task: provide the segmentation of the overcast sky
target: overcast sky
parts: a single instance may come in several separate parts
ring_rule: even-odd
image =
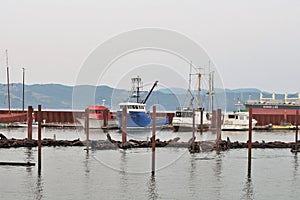
[[[224,87],[229,89],[242,88],[256,88],[270,92],[287,92],[291,93],[300,91],[299,79],[300,73],[300,0],[253,0],[249,1],[237,0],[219,1],[215,0],[203,1],[199,0],[191,1],[155,0],[147,1],[141,0],[119,1],[111,0],[107,1],[59,0],[25,0],[3,0],[0,7],[0,83],[6,83],[5,49],[8,49],[11,82],[22,82],[22,67],[26,68],[26,84],[55,83],[70,85],[74,85],[82,66],[91,53],[104,42],[115,36],[124,32],[147,27],[153,27],[175,31],[193,40],[205,50],[223,81]],[[105,84],[115,86],[114,81],[108,79]],[[167,85],[177,87],[178,83]],[[165,76],[166,81],[173,76]]]

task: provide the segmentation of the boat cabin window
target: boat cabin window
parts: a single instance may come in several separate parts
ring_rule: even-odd
[[[228,115],[228,118],[231,119],[235,119],[235,115],[230,115],[232,114]]]
[[[89,113],[92,114],[102,114],[104,112],[101,110],[89,110]]]
[[[144,106],[138,105],[120,105],[120,109],[123,109],[125,107],[128,109],[144,109]]]
[[[176,112],[176,117],[181,117],[181,112]]]
[[[190,112],[176,112],[176,117],[192,117],[192,114],[194,113]]]

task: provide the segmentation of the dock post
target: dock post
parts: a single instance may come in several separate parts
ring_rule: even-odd
[[[296,120],[295,124],[296,126],[295,135],[295,150],[297,153],[298,149],[298,123],[299,115],[299,111],[297,108],[296,113],[296,117],[295,122]]]
[[[85,126],[86,140],[88,144],[89,142],[89,110],[87,107],[85,110]]]
[[[122,112],[122,143],[123,145],[126,143],[127,137],[126,132],[127,124],[127,120],[126,122],[127,118],[127,108],[125,107],[123,107]]]
[[[217,109],[216,116],[216,123],[217,139],[217,151],[220,151],[221,147],[220,148],[221,138],[221,109]]]
[[[213,110],[212,113],[211,128],[212,132],[215,133],[216,129],[216,110]]]
[[[108,128],[108,111],[109,113],[108,109],[105,109],[103,113],[103,128]]]
[[[192,139],[191,143],[192,141],[191,148],[191,152],[194,152],[195,150],[195,109],[193,109],[192,114]]]
[[[203,108],[200,108],[200,131],[202,134],[203,130]]]
[[[42,174],[41,173],[41,131],[42,115],[41,106],[39,103],[38,108],[38,115],[37,113],[38,121],[38,175]]]
[[[252,154],[252,108],[249,108],[249,124],[248,139],[248,177],[252,176],[251,175],[251,158],[252,160],[251,156],[252,158],[251,152]]]
[[[32,120],[33,122],[32,116],[33,110],[32,106],[28,106],[27,115],[27,122],[28,128],[27,132],[28,130],[27,138],[28,140],[32,140]]]
[[[156,137],[155,139],[156,135],[156,106],[153,106],[152,121],[152,173],[151,173],[153,177],[155,174],[155,153],[156,141]]]

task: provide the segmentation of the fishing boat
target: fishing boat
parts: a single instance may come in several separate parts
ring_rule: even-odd
[[[88,106],[87,108],[89,112],[89,129],[114,129],[118,128],[118,121],[116,117],[116,114],[110,111],[105,105],[105,100],[103,100],[103,105],[98,105]],[[85,127],[85,118],[78,118],[78,120],[83,127]]]
[[[192,69],[192,65],[190,65],[189,84],[188,90],[187,91],[187,95],[191,96],[189,104],[190,105],[186,108],[179,108],[175,111],[175,115],[172,120],[172,124],[174,131],[189,131],[193,130],[193,110],[194,110],[195,114],[195,125],[194,129],[202,131],[206,131],[210,128],[211,122],[211,114],[208,112],[203,110],[205,109],[201,107],[200,90],[201,78],[201,74],[199,73],[193,74],[198,76],[198,94],[197,103],[198,107],[194,109],[193,109],[193,103],[194,99],[195,99],[193,94],[191,91],[191,75],[194,75],[191,73]],[[212,80],[210,75],[210,79],[209,83],[210,83],[208,94],[210,98],[214,93],[213,90],[213,85],[211,85]]]
[[[240,107],[242,104],[241,105],[239,101],[236,105],[238,109],[232,112],[225,113],[223,118],[223,122],[221,126],[221,129],[224,131],[240,131],[249,130],[249,111],[240,109]],[[253,119],[252,120],[252,129],[254,128],[257,122],[257,120]]]
[[[138,75],[136,78],[132,78],[132,90],[131,90],[129,98],[127,102],[120,103],[119,106],[120,110],[117,113],[117,114],[119,121],[119,128],[122,128],[122,124],[123,120],[122,114],[123,108],[126,108],[126,128],[129,129],[144,129],[151,128],[152,126],[152,117],[150,113],[151,112],[147,112],[146,107],[146,103],[148,99],[153,91],[153,90],[157,85],[158,81],[155,81],[155,82],[152,87],[145,99],[146,100],[141,100],[140,97],[141,90],[142,86],[141,79]],[[161,118],[156,118],[156,127],[160,127],[164,126],[168,124],[168,118],[166,117],[159,117]],[[135,99],[135,102],[132,101],[132,99]]]
[[[175,115],[173,118],[172,123],[173,129],[174,127],[174,131],[191,131],[193,128],[193,110],[190,108],[186,108],[182,109],[176,110]],[[195,129],[205,131],[209,129],[210,127],[211,122],[208,115],[202,116],[202,128],[201,125],[201,110],[199,109],[194,111],[195,113]]]

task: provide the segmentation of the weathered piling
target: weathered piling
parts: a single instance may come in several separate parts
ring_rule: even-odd
[[[127,118],[127,111],[126,107],[123,107],[122,112],[122,143],[124,146],[127,140],[127,134],[126,136],[127,129],[126,131],[127,127],[127,120],[126,122]]]
[[[192,142],[191,147],[193,152],[195,149],[195,109],[193,109],[192,116]]]
[[[89,139],[89,110],[87,107],[85,110],[85,126],[86,140],[88,143]]]
[[[203,108],[200,108],[200,131],[202,134],[203,130]]]
[[[200,152],[200,142],[195,142],[195,137],[196,139],[195,134],[196,129],[195,122],[195,109],[193,109],[192,116],[192,136],[191,141],[188,142],[190,146],[189,148],[189,152],[192,153],[196,153]]]
[[[220,147],[221,141],[221,127],[222,121],[221,123],[221,118],[222,112],[221,114],[221,109],[217,109],[216,114],[216,123],[217,139],[217,151],[220,151],[221,149],[221,145]]]
[[[153,106],[152,122],[152,173],[151,173],[153,177],[155,174],[155,156],[156,140],[156,106]]]
[[[38,121],[38,173],[40,176],[41,172],[41,132],[42,120],[42,116],[41,105],[38,105],[38,117],[37,115]]]
[[[216,110],[213,110],[212,113],[211,128],[213,132],[216,130]]]
[[[296,119],[295,122],[296,120],[295,126],[296,124],[295,137],[295,151],[298,151],[298,124],[299,110],[296,110]]]
[[[32,124],[33,120],[32,118],[33,108],[32,106],[28,106],[27,117],[27,123],[28,127],[27,131],[28,135],[27,133],[28,137],[27,135],[28,140],[32,140]]]
[[[248,139],[248,177],[252,176],[251,175],[251,161],[252,157],[251,159],[252,155],[251,156],[252,152],[252,108],[249,108],[249,124]]]
[[[108,126],[108,109],[105,109],[103,112],[103,128],[107,128]]]

